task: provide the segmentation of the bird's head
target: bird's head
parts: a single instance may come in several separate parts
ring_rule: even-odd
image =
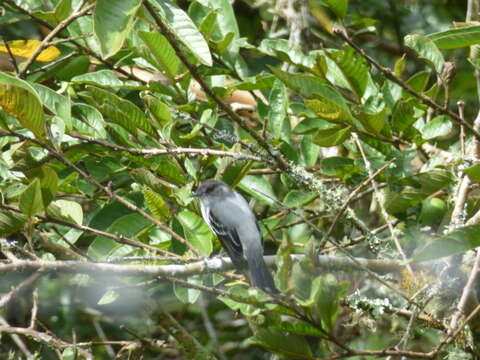
[[[197,187],[193,194],[194,197],[202,198],[207,197],[213,197],[222,195],[226,195],[232,192],[232,191],[228,185],[220,181],[211,179],[203,182]]]

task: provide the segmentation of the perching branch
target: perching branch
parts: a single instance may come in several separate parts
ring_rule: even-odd
[[[233,268],[230,258],[222,257],[224,258],[215,257],[208,259],[186,264],[150,265],[116,264],[107,263],[75,261],[49,261],[17,260],[0,263],[0,274],[22,271],[35,271],[41,269],[45,272],[54,273],[83,273],[92,275],[101,274],[107,274],[129,276],[138,276],[140,275],[148,277],[169,276],[189,276],[208,273],[225,271]],[[365,268],[380,274],[393,273],[399,273],[403,270],[403,265],[396,261],[356,258],[354,262],[349,258],[318,255],[318,265],[321,269],[331,271],[357,271]],[[265,256],[265,260],[268,266],[273,266],[275,262],[275,256]],[[301,254],[291,255],[293,260],[298,261],[305,256]]]

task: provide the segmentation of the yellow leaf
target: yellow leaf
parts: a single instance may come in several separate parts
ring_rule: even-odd
[[[13,55],[18,57],[29,58],[36,50],[40,45],[42,41],[36,40],[13,40],[7,42],[9,48]],[[49,46],[42,51],[36,59],[36,61],[44,62],[48,62],[53,60],[57,58],[61,53],[59,49],[54,46]],[[5,43],[0,43],[0,53],[9,53]]]

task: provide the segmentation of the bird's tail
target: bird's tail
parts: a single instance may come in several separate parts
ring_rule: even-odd
[[[262,254],[257,254],[248,260],[250,275],[250,279],[253,286],[261,289],[271,294],[275,294],[279,292],[276,287],[272,276],[270,271],[265,263]]]

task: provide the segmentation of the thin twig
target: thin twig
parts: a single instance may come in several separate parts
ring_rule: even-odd
[[[206,156],[212,156],[231,157],[237,159],[242,159],[260,162],[263,160],[259,157],[252,155],[241,153],[226,151],[204,148],[190,148],[174,147],[167,149],[149,148],[151,149],[139,149],[126,147],[112,143],[106,141],[80,135],[71,135],[71,136],[92,144],[97,144],[118,151],[124,151],[133,154],[138,155],[151,156],[179,154]]]
[[[407,262],[408,259],[402,247],[396,234],[391,221],[385,207],[383,197],[380,193],[378,188],[376,182],[373,177],[373,170],[364,150],[362,145],[356,133],[352,133],[352,136],[360,152],[370,177],[372,177],[372,185],[374,189],[374,194],[378,203],[380,207],[380,210],[385,221],[388,226],[390,233],[398,252],[401,256],[403,261],[406,263],[406,268],[413,277],[413,271],[411,267]]]

